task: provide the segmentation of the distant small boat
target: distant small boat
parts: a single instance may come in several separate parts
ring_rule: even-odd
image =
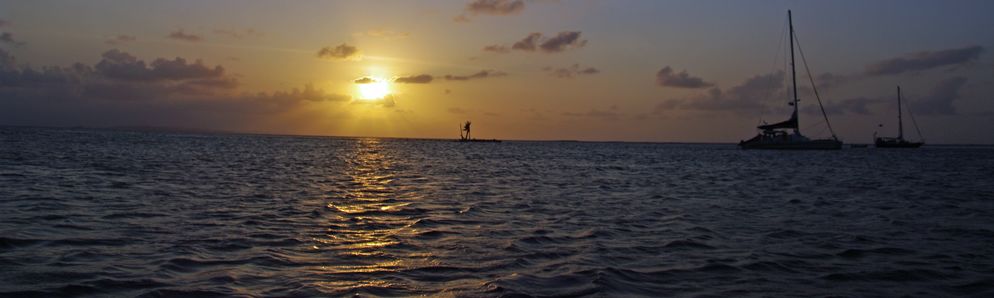
[[[500,143],[502,140],[494,139],[476,139],[471,137],[471,123],[472,122],[468,121],[460,127],[460,139],[456,140],[458,142],[477,142],[496,143]]]
[[[761,132],[751,139],[740,141],[738,146],[743,149],[768,149],[791,150],[837,150],[842,148],[842,142],[838,140],[833,131],[831,139],[810,139],[800,134],[798,119],[798,105],[796,72],[794,60],[794,33],[791,13],[788,9],[788,18],[790,42],[791,72],[793,87],[793,100],[789,103],[793,108],[793,113],[789,119],[778,123],[761,125],[757,127]],[[812,79],[812,88],[820,106],[823,115],[830,131],[832,131],[827,115],[824,110]],[[811,76],[808,69],[809,78]]]
[[[923,140],[916,142],[912,142],[904,139],[903,134],[903,127],[902,110],[900,86],[897,86],[897,90],[898,98],[897,96],[898,108],[898,135],[896,138],[882,137],[875,137],[875,146],[878,148],[918,148],[924,144]],[[920,130],[918,130],[917,124],[915,123],[916,130],[919,131],[919,138],[921,138]]]
[[[867,148],[868,146],[868,144],[851,144],[850,147],[853,148]]]
[[[502,141],[498,139],[459,139],[455,141],[458,142],[475,142],[494,143],[501,143]]]

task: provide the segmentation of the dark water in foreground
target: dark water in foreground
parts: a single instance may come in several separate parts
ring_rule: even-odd
[[[994,151],[990,148],[925,148],[918,150],[853,149],[834,152],[741,151],[730,145],[517,142],[469,144],[437,141],[143,133],[84,130],[0,128],[0,296],[335,296],[339,295],[540,296],[994,296]]]

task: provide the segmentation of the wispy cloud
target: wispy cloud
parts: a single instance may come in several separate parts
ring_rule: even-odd
[[[909,54],[901,57],[884,60],[866,66],[865,74],[872,75],[892,75],[907,72],[921,71],[946,66],[960,65],[977,60],[979,56],[985,49],[980,46],[970,46],[968,47],[935,51],[925,51]]]
[[[599,69],[592,67],[583,67],[578,64],[574,64],[567,67],[546,67],[542,69],[548,72],[552,76],[559,78],[571,78],[582,75],[590,75],[600,73]]]
[[[417,75],[398,77],[394,79],[395,84],[396,83],[423,84],[431,83],[434,79],[432,75],[426,74]]]
[[[594,119],[605,121],[616,121],[621,119],[623,115],[616,110],[618,110],[617,106],[612,106],[609,110],[591,109],[585,112],[565,112],[561,113],[562,116],[573,117],[589,118]]]
[[[317,54],[317,57],[325,59],[336,60],[348,60],[357,61],[362,59],[361,53],[356,47],[344,43],[334,47],[325,47],[319,50]]]
[[[355,100],[351,101],[351,104],[356,105],[366,105],[379,106],[385,108],[392,108],[396,106],[397,96],[392,94],[385,96],[381,98],[373,99]]]
[[[350,100],[352,98],[346,95],[329,93],[321,89],[313,87],[313,84],[305,84],[303,90],[295,88],[290,91],[277,91],[270,94],[264,93],[255,96],[254,100],[265,101],[270,101],[290,103],[304,101],[320,102],[322,101],[341,102]]]
[[[202,36],[190,33],[186,33],[182,28],[178,30],[170,33],[167,37],[171,39],[189,42],[200,42],[206,40]]]
[[[886,102],[886,99],[881,98],[861,97],[856,97],[854,98],[849,98],[838,101],[826,101],[824,105],[824,109],[827,114],[834,115],[843,115],[847,114],[862,115],[871,115],[872,113],[870,106],[878,105]],[[821,115],[821,110],[818,106],[812,105],[807,105],[800,109],[804,113],[814,115]]]
[[[263,33],[256,30],[252,28],[247,28],[245,29],[216,29],[212,32],[217,35],[224,36],[229,38],[240,39],[247,38],[260,37],[264,35]]]
[[[405,38],[410,36],[410,32],[405,32],[383,29],[372,29],[362,32],[358,32],[353,34],[353,36],[358,37],[367,37],[388,39],[401,38]]]
[[[501,77],[509,75],[503,72],[491,70],[482,70],[482,71],[475,73],[467,75],[445,75],[443,78],[447,80],[454,81],[464,81],[477,79],[481,79],[495,77]]]
[[[783,83],[784,72],[780,71],[775,73],[752,76],[742,83],[725,90],[715,87],[708,89],[706,94],[688,98],[666,100],[658,104],[655,109],[656,114],[675,109],[688,110],[719,111],[756,111],[768,109],[767,104],[771,98],[785,98],[785,91]]]
[[[130,35],[118,35],[108,38],[105,42],[106,44],[115,45],[120,45],[136,41],[138,39],[134,36]]]

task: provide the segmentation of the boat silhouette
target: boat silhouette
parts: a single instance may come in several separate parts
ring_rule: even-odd
[[[795,44],[795,37],[791,11],[788,9],[788,18],[790,42],[790,60],[792,84],[792,101],[787,104],[793,107],[793,111],[789,119],[776,123],[757,126],[761,133],[748,140],[740,141],[738,146],[743,149],[769,149],[792,150],[834,150],[841,149],[842,143],[835,135],[821,101],[802,52],[801,53],[814,94],[818,100],[819,106],[832,135],[832,139],[810,139],[800,133],[798,118],[798,105],[796,72],[794,48]]]
[[[877,148],[918,148],[924,144],[921,134],[916,122],[914,120],[915,127],[918,131],[920,141],[916,142],[912,142],[904,139],[903,132],[903,124],[900,86],[897,86],[897,90],[898,98],[897,96],[898,108],[898,136],[893,138],[889,137],[875,137],[874,141]]]

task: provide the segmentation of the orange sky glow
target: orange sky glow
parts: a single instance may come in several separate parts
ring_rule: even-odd
[[[994,5],[989,1],[770,1],[758,2],[680,1],[553,1],[477,0],[469,1],[127,1],[0,1],[0,125],[81,126],[93,127],[154,126],[257,133],[424,138],[457,138],[459,123],[472,119],[476,137],[508,139],[686,142],[735,142],[752,136],[758,123],[784,120],[789,82],[782,49],[787,9],[793,9],[799,40],[838,136],[848,143],[870,142],[873,133],[892,134],[895,126],[894,86],[900,85],[923,134],[933,143],[994,143],[994,128],[994,69],[991,57]],[[828,136],[805,72],[798,72],[802,130],[813,136]]]

